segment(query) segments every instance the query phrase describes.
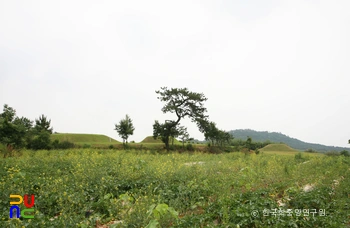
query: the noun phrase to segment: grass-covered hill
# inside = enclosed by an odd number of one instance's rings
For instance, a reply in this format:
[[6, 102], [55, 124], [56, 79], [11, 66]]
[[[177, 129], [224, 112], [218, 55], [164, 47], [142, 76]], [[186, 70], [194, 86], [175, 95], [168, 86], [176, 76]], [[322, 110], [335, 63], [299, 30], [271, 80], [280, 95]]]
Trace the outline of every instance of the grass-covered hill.
[[321, 144], [308, 143], [288, 136], [281, 133], [273, 132], [262, 131], [258, 131], [247, 129], [239, 129], [237, 130], [231, 130], [230, 132], [232, 136], [236, 139], [240, 139], [245, 140], [247, 139], [247, 136], [251, 137], [253, 141], [257, 141], [261, 142], [268, 141], [278, 143], [283, 143], [288, 145], [289, 146], [298, 150], [303, 150], [312, 149], [319, 152], [335, 151], [339, 151], [346, 150], [350, 151], [350, 148], [338, 147], [321, 145]]
[[67, 141], [72, 142], [76, 144], [117, 144], [121, 142], [104, 135], [94, 134], [82, 134], [62, 133], [57, 133], [51, 135], [51, 140], [53, 141], [57, 139], [58, 140], [62, 142], [63, 141]]
[[[140, 143], [159, 143], [163, 144], [163, 142], [159, 139], [154, 139], [153, 136], [147, 136], [147, 137], [143, 139]], [[174, 139], [174, 144], [179, 144], [180, 142], [176, 139]], [[172, 143], [172, 139], [171, 138], [169, 143], [171, 144]]]
[[268, 151], [285, 152], [298, 152], [298, 151], [292, 148], [285, 144], [270, 144], [266, 146], [261, 149], [261, 151]]

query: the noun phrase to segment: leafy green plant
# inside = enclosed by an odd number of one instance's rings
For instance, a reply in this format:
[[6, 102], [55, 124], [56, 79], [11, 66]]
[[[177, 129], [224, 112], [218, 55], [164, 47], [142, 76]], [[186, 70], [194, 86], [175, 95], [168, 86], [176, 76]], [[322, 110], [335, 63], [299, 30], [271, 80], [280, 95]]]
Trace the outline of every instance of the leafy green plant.
[[153, 218], [146, 227], [150, 228], [154, 228], [158, 226], [156, 225], [161, 225], [160, 220], [170, 216], [171, 217], [177, 219], [178, 215], [178, 212], [175, 211], [174, 208], [170, 207], [166, 204], [162, 203], [162, 204], [155, 205], [157, 204], [152, 204], [149, 208], [147, 218], [151, 216], [151, 214]]

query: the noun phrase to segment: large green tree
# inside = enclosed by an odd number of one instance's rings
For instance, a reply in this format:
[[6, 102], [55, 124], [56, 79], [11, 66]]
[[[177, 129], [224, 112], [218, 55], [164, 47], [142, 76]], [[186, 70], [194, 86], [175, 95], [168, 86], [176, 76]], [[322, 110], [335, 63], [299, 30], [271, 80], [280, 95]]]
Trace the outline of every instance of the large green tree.
[[205, 120], [201, 120], [197, 122], [199, 129], [204, 133], [205, 139], [205, 140], [209, 141], [212, 146], [223, 146], [228, 145], [233, 138], [231, 134], [229, 132], [222, 130], [218, 129], [215, 122]]
[[168, 121], [164, 123], [159, 123], [159, 121], [155, 120], [155, 122], [153, 125], [153, 135], [154, 139], [161, 139], [162, 142], [165, 143], [167, 149], [169, 149], [169, 140], [172, 134], [172, 129], [173, 123], [169, 121]]
[[30, 148], [35, 150], [44, 149], [50, 149], [51, 147], [51, 135], [54, 129], [50, 126], [52, 121], [42, 114], [38, 119], [35, 119], [35, 125], [33, 131], [34, 136], [32, 141], [31, 141], [29, 146]]
[[26, 141], [25, 138], [26, 135], [31, 128], [32, 126], [32, 122], [28, 119], [24, 117], [20, 118], [16, 116], [16, 110], [6, 104], [5, 104], [3, 109], [3, 113], [0, 114], [0, 143], [1, 143], [5, 144], [8, 148], [12, 147], [17, 148], [25, 146]]
[[115, 129], [120, 137], [124, 140], [123, 141], [124, 147], [127, 143], [128, 138], [131, 134], [132, 136], [135, 129], [133, 125], [132, 120], [127, 114], [125, 117], [125, 119], [120, 120], [119, 124], [115, 124]]
[[25, 117], [20, 117], [22, 118], [16, 117], [13, 123], [19, 128], [22, 133], [22, 145], [26, 147], [28, 147], [30, 144], [33, 138], [35, 133], [33, 129], [33, 121], [32, 121]]
[[50, 136], [53, 130], [50, 126], [52, 120], [48, 120], [46, 116], [42, 115], [37, 119], [35, 119], [35, 125], [33, 128], [33, 121], [32, 121], [25, 117], [21, 117], [16, 116], [16, 110], [5, 103], [3, 111], [0, 115], [0, 142], [6, 145], [9, 149], [13, 148], [17, 148], [26, 147], [34, 149], [49, 149], [51, 141], [50, 140]]
[[169, 150], [169, 141], [170, 137], [174, 134], [176, 128], [180, 121], [186, 117], [190, 118], [192, 122], [197, 122], [201, 120], [205, 120], [208, 116], [204, 114], [207, 112], [203, 102], [207, 100], [203, 93], [190, 92], [187, 88], [173, 88], [169, 89], [166, 87], [161, 87], [161, 89], [155, 92], [160, 96], [156, 97], [161, 101], [166, 103], [165, 104], [162, 109], [163, 113], [176, 113], [176, 120], [169, 120], [162, 124], [157, 121], [156, 120], [153, 126], [153, 137], [158, 138], [160, 137], [165, 144], [167, 150]]
[[51, 123], [51, 120], [47, 119], [47, 117], [42, 114], [38, 119], [35, 119], [35, 125], [34, 129], [38, 132], [40, 132], [44, 131], [50, 134], [52, 134], [53, 130], [53, 129], [54, 128], [50, 127]]

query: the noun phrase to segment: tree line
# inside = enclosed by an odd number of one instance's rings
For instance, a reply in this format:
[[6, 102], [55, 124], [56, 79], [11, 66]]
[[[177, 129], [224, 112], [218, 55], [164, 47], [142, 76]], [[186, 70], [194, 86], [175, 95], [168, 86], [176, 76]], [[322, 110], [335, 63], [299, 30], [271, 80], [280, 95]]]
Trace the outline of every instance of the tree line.
[[[167, 120], [163, 123], [157, 120], [156, 119], [153, 125], [153, 139], [160, 139], [165, 145], [166, 150], [170, 150], [170, 143], [176, 138], [180, 139], [184, 148], [184, 143], [194, 140], [189, 134], [186, 127], [180, 125], [181, 120], [188, 118], [193, 122], [197, 124], [199, 131], [204, 134], [205, 140], [210, 142], [210, 146], [221, 146], [229, 145], [232, 138], [231, 134], [226, 131], [218, 129], [216, 123], [209, 120], [209, 116], [206, 114], [207, 110], [204, 106], [204, 103], [207, 99], [203, 93], [190, 92], [187, 88], [173, 88], [169, 89], [166, 87], [161, 87], [161, 89], [156, 91], [159, 100], [165, 103], [161, 110], [164, 114], [169, 113], [175, 114], [175, 119], [171, 120]], [[133, 134], [134, 128], [131, 118], [128, 115], [117, 124], [115, 124], [115, 129], [123, 140], [123, 144], [127, 144], [128, 137]]]
[[33, 121], [26, 117], [20, 117], [16, 115], [16, 110], [8, 105], [6, 103], [3, 107], [3, 111], [0, 115], [0, 143], [4, 144], [7, 148], [10, 151], [17, 148], [23, 148], [23, 147], [36, 150], [41, 149], [50, 149], [51, 145], [50, 135], [52, 134], [53, 130], [51, 126], [51, 121], [43, 114]]
[[[155, 91], [160, 101], [165, 103], [161, 110], [164, 114], [169, 113], [175, 114], [175, 118], [171, 120], [167, 120], [163, 123], [155, 119], [153, 126], [153, 139], [159, 139], [165, 144], [165, 148], [169, 151], [171, 142], [178, 137], [181, 141], [184, 148], [184, 143], [194, 140], [190, 136], [186, 127], [180, 125], [181, 120], [188, 118], [197, 125], [200, 132], [204, 134], [205, 139], [210, 147], [240, 146], [245, 145], [250, 149], [255, 149], [262, 146], [252, 142], [250, 137], [244, 144], [239, 141], [233, 141], [232, 135], [227, 131], [219, 129], [216, 123], [209, 120], [204, 103], [207, 99], [204, 94], [190, 91], [186, 88], [173, 88], [161, 87], [160, 90]], [[3, 111], [0, 115], [0, 142], [10, 148], [19, 148], [24, 147], [35, 150], [40, 149], [62, 148], [71, 147], [72, 143], [66, 142], [61, 143], [57, 141], [51, 142], [50, 137], [52, 133], [51, 121], [46, 116], [42, 115], [33, 121], [25, 117], [20, 117], [16, 116], [16, 110], [6, 104], [5, 103]], [[125, 118], [120, 120], [118, 124], [115, 124], [115, 129], [120, 137], [123, 139], [123, 144], [127, 145], [129, 136], [133, 134], [135, 128], [129, 115], [126, 115]]]

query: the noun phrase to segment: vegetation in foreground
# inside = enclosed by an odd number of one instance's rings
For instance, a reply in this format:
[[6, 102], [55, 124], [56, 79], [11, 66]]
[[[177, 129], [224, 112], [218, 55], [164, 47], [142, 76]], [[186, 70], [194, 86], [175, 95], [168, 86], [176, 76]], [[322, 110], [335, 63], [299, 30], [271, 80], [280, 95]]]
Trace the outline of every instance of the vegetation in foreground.
[[[147, 152], [86, 149], [73, 149], [75, 150], [22, 151], [22, 156], [0, 159], [0, 198], [1, 216], [0, 227], [104, 227], [178, 227], [313, 227], [349, 227], [349, 211], [350, 161], [348, 156], [315, 156], [311, 154], [299, 154], [292, 156], [261, 154], [228, 153], [224, 154], [185, 153], [157, 154], [152, 150]], [[35, 194], [35, 214], [33, 219], [9, 219], [9, 194]], [[282, 211], [290, 211], [294, 212], [289, 216]], [[319, 213], [325, 209], [325, 216]], [[298, 215], [298, 209], [304, 210]], [[275, 209], [278, 214], [272, 214]]]

